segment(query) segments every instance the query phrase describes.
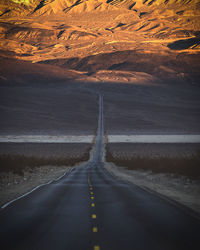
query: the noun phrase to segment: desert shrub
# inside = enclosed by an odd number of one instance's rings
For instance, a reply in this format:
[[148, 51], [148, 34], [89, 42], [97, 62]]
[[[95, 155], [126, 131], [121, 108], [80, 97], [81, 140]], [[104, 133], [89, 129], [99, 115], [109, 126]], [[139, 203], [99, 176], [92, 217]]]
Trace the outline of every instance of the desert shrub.
[[108, 145], [106, 148], [106, 161], [115, 163], [118, 166], [127, 168], [129, 170], [144, 170], [151, 171], [157, 173], [168, 173], [176, 175], [182, 175], [192, 179], [200, 179], [200, 154], [198, 151], [196, 154], [189, 156], [183, 157], [179, 156], [175, 157], [170, 157], [162, 156], [152, 157], [144, 156], [146, 157], [136, 156], [127, 157], [124, 155], [117, 156], [110, 152]]
[[24, 175], [23, 174], [24, 169], [28, 168], [32, 169], [36, 167], [49, 165], [60, 166], [73, 166], [78, 163], [83, 161], [87, 161], [89, 160], [89, 156], [90, 148], [88, 148], [86, 152], [81, 155], [62, 157], [46, 157], [26, 156], [22, 155], [8, 154], [0, 155], [0, 172], [8, 172], [10, 171], [20, 175]]

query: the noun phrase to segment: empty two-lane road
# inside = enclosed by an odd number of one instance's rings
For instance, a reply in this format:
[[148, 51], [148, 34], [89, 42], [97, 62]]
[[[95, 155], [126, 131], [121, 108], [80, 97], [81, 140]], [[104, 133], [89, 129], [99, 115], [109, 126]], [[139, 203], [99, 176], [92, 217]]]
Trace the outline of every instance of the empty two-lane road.
[[95, 145], [92, 151], [90, 161], [75, 169], [66, 176], [48, 185], [43, 186], [26, 196], [12, 203], [0, 211], [0, 235], [1, 249], [40, 250], [52, 250], [56, 249], [61, 250], [147, 250], [188, 250], [199, 249], [200, 243], [200, 221], [182, 209], [153, 194], [145, 191], [136, 186], [121, 182], [117, 180], [104, 169], [102, 160], [103, 156], [103, 97], [100, 95], [99, 104], [100, 110], [99, 114], [98, 131]]

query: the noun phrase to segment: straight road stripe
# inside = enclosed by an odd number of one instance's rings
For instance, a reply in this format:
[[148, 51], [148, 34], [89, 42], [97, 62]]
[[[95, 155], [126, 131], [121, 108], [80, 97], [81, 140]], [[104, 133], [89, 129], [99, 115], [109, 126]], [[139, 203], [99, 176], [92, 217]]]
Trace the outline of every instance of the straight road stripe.
[[97, 233], [98, 232], [98, 228], [97, 227], [93, 227], [93, 229], [92, 229], [94, 233]]

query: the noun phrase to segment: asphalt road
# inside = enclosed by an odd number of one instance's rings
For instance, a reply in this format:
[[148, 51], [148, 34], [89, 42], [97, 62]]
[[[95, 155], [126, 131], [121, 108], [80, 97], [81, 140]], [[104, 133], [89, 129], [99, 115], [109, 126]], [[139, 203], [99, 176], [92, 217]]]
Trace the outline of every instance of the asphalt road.
[[103, 144], [102, 140], [103, 130], [103, 100], [100, 96], [100, 105], [98, 133], [95, 146], [92, 153], [91, 160], [81, 166], [76, 168], [66, 176], [48, 185], [43, 186], [30, 194], [12, 203], [0, 211], [0, 239], [1, 249], [57, 250], [130, 250], [188, 250], [199, 249], [200, 241], [199, 233], [200, 231], [200, 221], [185, 210], [152, 193], [150, 193], [136, 186], [118, 181], [103, 168]]

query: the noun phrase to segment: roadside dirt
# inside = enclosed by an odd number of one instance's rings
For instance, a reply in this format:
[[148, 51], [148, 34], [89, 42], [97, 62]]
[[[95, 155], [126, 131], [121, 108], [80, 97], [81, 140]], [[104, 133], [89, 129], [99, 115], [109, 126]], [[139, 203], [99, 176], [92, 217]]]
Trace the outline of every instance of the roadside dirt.
[[4, 205], [5, 203], [10, 201], [28, 192], [37, 186], [48, 182], [57, 178], [61, 176], [65, 173], [67, 174], [71, 171], [72, 167], [60, 166], [41, 166], [43, 167], [39, 167], [32, 169], [28, 169], [24, 171], [24, 176], [16, 175], [18, 174], [13, 174], [12, 172], [6, 173], [1, 173], [0, 178], [0, 206]]
[[145, 171], [127, 170], [123, 168], [118, 167], [112, 163], [105, 163], [104, 167], [108, 171], [114, 176], [121, 180], [138, 185], [138, 186], [152, 190], [169, 198], [185, 206], [190, 208], [200, 214], [200, 201], [199, 197], [200, 191], [200, 181], [196, 180], [191, 180], [185, 177], [181, 176], [175, 176], [172, 174], [155, 174], [149, 171]]

